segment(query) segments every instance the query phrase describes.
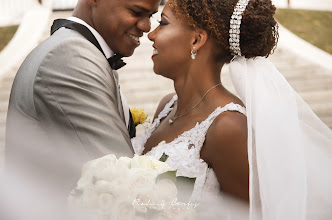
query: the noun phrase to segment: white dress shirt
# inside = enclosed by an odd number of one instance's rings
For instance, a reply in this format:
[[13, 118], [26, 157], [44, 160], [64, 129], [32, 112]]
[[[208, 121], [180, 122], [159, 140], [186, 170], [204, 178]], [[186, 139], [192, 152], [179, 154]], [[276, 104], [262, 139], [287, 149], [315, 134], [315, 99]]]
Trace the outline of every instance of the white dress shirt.
[[[69, 17], [67, 19], [83, 25], [87, 27], [92, 33], [98, 42], [102, 49], [107, 59], [114, 55], [114, 53], [100, 34], [92, 27], [84, 21], [76, 17]], [[126, 100], [121, 91], [120, 89], [120, 91], [121, 99], [122, 103], [125, 120], [127, 128], [128, 128], [129, 124], [129, 108]], [[112, 70], [113, 74], [113, 76], [117, 82], [119, 82], [119, 78], [118, 74], [116, 70]]]

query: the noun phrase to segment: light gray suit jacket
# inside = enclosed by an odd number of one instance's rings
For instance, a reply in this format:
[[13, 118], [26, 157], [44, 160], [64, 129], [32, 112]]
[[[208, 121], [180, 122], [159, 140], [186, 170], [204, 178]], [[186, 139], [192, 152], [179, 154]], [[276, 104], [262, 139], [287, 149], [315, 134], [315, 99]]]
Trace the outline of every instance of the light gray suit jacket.
[[77, 32], [63, 28], [57, 31], [50, 37], [31, 52], [20, 68], [15, 78], [11, 93], [7, 119], [6, 138], [6, 166], [15, 168], [31, 176], [34, 181], [39, 178], [56, 187], [62, 186], [66, 194], [72, 189], [80, 175], [81, 166], [87, 161], [112, 153], [118, 156], [132, 156], [133, 152], [128, 131], [125, 124], [122, 104], [119, 92], [119, 86], [105, 57], [97, 48]]

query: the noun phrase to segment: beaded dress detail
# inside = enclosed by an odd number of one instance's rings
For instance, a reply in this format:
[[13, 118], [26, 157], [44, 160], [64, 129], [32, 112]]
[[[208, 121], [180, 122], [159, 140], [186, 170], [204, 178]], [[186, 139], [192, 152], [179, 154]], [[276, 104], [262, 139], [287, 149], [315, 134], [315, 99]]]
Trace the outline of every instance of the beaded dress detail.
[[[230, 103], [222, 107], [217, 107], [204, 121], [196, 123], [195, 127], [183, 133], [169, 143], [162, 141], [145, 154], [148, 156], [153, 156], [155, 159], [159, 160], [165, 152], [168, 157], [165, 162], [171, 166], [172, 168], [177, 170], [177, 176], [183, 176], [192, 178], [196, 178], [194, 188], [191, 199], [193, 200], [197, 200], [201, 198], [205, 192], [207, 192], [219, 195], [220, 193], [220, 187], [218, 181], [214, 172], [203, 159], [200, 158], [200, 152], [205, 140], [206, 134], [210, 126], [213, 122], [215, 118], [225, 111], [236, 111], [245, 115], [245, 108], [239, 104]], [[174, 103], [178, 98], [176, 94], [166, 105], [152, 124], [143, 134], [139, 135], [131, 140], [135, 153], [136, 154], [141, 155], [144, 149], [145, 144], [153, 132], [159, 125], [162, 119], [166, 117], [173, 108]]]

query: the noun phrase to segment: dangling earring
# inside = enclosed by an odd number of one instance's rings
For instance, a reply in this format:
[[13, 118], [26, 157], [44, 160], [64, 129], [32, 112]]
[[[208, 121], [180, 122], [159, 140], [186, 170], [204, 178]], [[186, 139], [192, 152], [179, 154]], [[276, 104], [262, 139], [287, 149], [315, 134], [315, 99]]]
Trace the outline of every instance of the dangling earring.
[[192, 51], [195, 49], [194, 46], [192, 50], [191, 48], [191, 57], [194, 61], [195, 57], [196, 59], [197, 51], [195, 52]]

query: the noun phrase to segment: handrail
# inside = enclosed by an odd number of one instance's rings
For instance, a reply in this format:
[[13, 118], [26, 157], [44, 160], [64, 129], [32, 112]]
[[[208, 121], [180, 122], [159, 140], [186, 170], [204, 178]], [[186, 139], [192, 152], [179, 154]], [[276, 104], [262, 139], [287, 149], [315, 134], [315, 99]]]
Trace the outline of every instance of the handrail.
[[22, 62], [27, 55], [39, 42], [41, 37], [44, 32], [46, 27], [48, 24], [51, 13], [50, 9], [38, 5], [30, 10], [25, 14], [19, 27], [14, 36], [8, 44], [0, 53], [0, 79], [13, 68], [17, 65]]

